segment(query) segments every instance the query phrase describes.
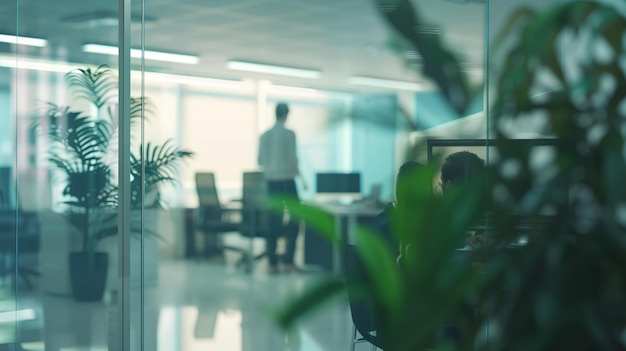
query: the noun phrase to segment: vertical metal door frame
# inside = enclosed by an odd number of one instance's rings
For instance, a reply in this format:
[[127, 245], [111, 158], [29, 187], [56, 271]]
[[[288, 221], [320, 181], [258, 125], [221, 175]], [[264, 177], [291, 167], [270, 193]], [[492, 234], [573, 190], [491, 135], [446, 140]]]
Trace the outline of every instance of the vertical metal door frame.
[[131, 266], [130, 256], [131, 252], [131, 229], [130, 218], [131, 214], [130, 193], [130, 104], [131, 92], [130, 77], [131, 69], [130, 58], [131, 44], [130, 40], [131, 0], [119, 0], [119, 50], [118, 59], [119, 79], [118, 93], [119, 97], [118, 108], [118, 163], [119, 167], [118, 178], [118, 195], [119, 199], [118, 216], [118, 294], [117, 298], [118, 308], [117, 347], [119, 351], [131, 351], [131, 296], [130, 292]]

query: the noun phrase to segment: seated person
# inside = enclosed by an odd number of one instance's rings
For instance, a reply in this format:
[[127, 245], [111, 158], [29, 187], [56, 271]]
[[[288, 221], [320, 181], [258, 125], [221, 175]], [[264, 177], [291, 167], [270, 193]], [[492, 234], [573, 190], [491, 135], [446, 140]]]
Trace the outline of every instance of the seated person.
[[405, 190], [416, 177], [418, 171], [424, 169], [424, 165], [413, 161], [408, 161], [401, 166], [398, 172], [396, 179], [395, 201], [388, 204], [380, 214], [374, 219], [370, 225], [370, 227], [382, 235], [384, 240], [395, 253], [398, 248], [398, 240], [395, 238], [391, 228], [391, 220], [396, 209], [402, 206], [410, 208], [410, 200], [406, 195], [407, 191]]
[[479, 157], [475, 154], [468, 151], [461, 151], [448, 155], [444, 160], [444, 162], [441, 168], [441, 187], [443, 195], [456, 184], [464, 183], [473, 175], [484, 169], [485, 164], [484, 160]]
[[[428, 208], [424, 208], [429, 201], [424, 202], [424, 196], [432, 196], [430, 189], [432, 185], [432, 175], [424, 165], [412, 161], [404, 164], [400, 167], [397, 177], [396, 185], [395, 202], [388, 205], [383, 212], [376, 217], [371, 227], [379, 232], [391, 247], [400, 248], [400, 254], [397, 261], [400, 270], [402, 257], [412, 251], [408, 244], [399, 243], [398, 233], [393, 233], [391, 223], [396, 215], [400, 213], [399, 209], [409, 209], [408, 217], [399, 220], [411, 220], [411, 214], [415, 208], [416, 216], [428, 215]], [[464, 183], [472, 176], [484, 169], [484, 161], [476, 155], [466, 151], [450, 154], [446, 157], [441, 168], [441, 181], [442, 195], [446, 196], [454, 187]], [[449, 341], [461, 343], [461, 334], [463, 329], [459, 325], [458, 320], [454, 319], [438, 328], [436, 334], [432, 336], [440, 341]], [[474, 309], [469, 301], [460, 306], [457, 318], [471, 320]], [[466, 241], [470, 247], [478, 247], [483, 240], [483, 236], [473, 236]], [[409, 228], [407, 234], [412, 232]], [[434, 339], [432, 343], [438, 343]]]
[[[395, 202], [388, 204], [383, 211], [371, 222], [370, 227], [382, 235], [384, 240], [393, 250], [400, 249], [399, 261], [408, 245], [402, 245], [393, 233], [391, 226], [391, 220], [400, 208], [417, 208], [415, 197], [419, 195], [421, 185], [417, 184], [423, 181], [419, 175], [426, 170], [425, 166], [417, 162], [409, 161], [400, 166], [396, 180]], [[475, 154], [467, 151], [462, 151], [448, 155], [444, 160], [441, 170], [440, 184], [443, 196], [455, 186], [466, 182], [472, 176], [484, 169], [485, 161]], [[465, 244], [476, 250], [486, 242], [484, 235], [475, 235], [466, 239]], [[430, 184], [424, 184], [424, 192], [428, 191]]]
[[[468, 151], [460, 151], [449, 155], [445, 158], [441, 170], [440, 186], [443, 196], [456, 185], [466, 183], [470, 177], [483, 170], [485, 166], [485, 161], [475, 154]], [[475, 235], [466, 239], [466, 244], [475, 249], [479, 248], [485, 241], [484, 235]]]
[[[396, 189], [395, 193], [396, 201], [387, 205], [382, 213], [377, 216], [371, 224], [371, 228], [379, 232], [390, 246], [397, 248], [399, 244], [392, 231], [390, 223], [394, 213], [399, 207], [408, 208], [415, 207], [413, 198], [419, 190], [419, 185], [414, 183], [423, 181], [419, 178], [419, 173], [425, 171], [425, 166], [417, 162], [409, 161], [400, 166], [396, 180]], [[440, 183], [443, 196], [456, 185], [466, 182], [471, 176], [484, 169], [485, 162], [475, 154], [467, 151], [462, 151], [448, 155], [444, 160], [441, 170], [441, 176]], [[485, 239], [483, 235], [476, 235], [467, 239], [466, 244], [473, 248], [478, 248], [484, 243]], [[402, 257], [402, 251], [407, 248], [400, 245], [400, 254], [398, 260]], [[424, 189], [428, 189], [431, 184], [424, 184]]]

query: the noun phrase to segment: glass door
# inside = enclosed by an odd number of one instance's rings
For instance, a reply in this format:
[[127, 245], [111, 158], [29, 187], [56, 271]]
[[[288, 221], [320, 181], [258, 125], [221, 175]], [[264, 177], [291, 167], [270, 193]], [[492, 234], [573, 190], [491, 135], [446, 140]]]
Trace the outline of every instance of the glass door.
[[[131, 100], [130, 70], [131, 20], [135, 29], [142, 26], [142, 18], [132, 17], [130, 1], [103, 1], [87, 3], [73, 0], [49, 2], [15, 0], [2, 2], [0, 37], [0, 122], [3, 126], [0, 138], [1, 278], [0, 293], [0, 347], [18, 350], [128, 350], [131, 338], [137, 341], [133, 349], [138, 349], [141, 341], [141, 314], [131, 312], [131, 306], [141, 308], [141, 293], [133, 295], [131, 291], [141, 292], [141, 255], [131, 255], [130, 246], [137, 246], [142, 236], [141, 210], [135, 217], [130, 200], [131, 192], [130, 135], [131, 120], [139, 120], [143, 110], [142, 99]], [[140, 76], [132, 82], [140, 83]]]

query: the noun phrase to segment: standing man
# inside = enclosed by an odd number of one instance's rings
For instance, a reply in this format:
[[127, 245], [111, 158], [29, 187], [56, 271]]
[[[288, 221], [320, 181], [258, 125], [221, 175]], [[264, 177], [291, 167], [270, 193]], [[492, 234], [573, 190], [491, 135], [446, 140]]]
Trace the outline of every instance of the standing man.
[[[284, 103], [278, 103], [275, 110], [276, 124], [260, 137], [258, 162], [262, 169], [267, 183], [269, 195], [299, 199], [294, 178], [299, 175], [296, 145], [296, 136], [294, 131], [286, 128], [285, 124], [289, 111], [288, 105]], [[270, 215], [266, 250], [269, 257], [270, 267], [270, 273], [278, 273], [278, 258], [276, 252], [278, 236], [285, 236], [287, 241], [286, 250], [283, 261], [287, 271], [296, 271], [294, 264], [294, 258], [295, 246], [299, 228], [297, 221], [291, 219], [286, 224], [283, 220], [283, 215], [274, 213]]]

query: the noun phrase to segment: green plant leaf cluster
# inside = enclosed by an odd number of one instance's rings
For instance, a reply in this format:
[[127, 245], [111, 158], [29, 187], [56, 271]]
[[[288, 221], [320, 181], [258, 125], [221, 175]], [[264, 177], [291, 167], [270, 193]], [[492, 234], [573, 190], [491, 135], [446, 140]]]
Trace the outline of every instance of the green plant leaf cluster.
[[[462, 319], [463, 315], [459, 313], [470, 295], [489, 282], [496, 269], [492, 267], [490, 272], [476, 270], [469, 264], [459, 264], [455, 257], [458, 247], [463, 246], [467, 229], [482, 218], [486, 204], [486, 188], [483, 179], [477, 178], [467, 187], [458, 189], [445, 198], [434, 196], [428, 188], [435, 169], [428, 167], [413, 175], [415, 179], [404, 189], [411, 201], [410, 207], [399, 208], [392, 220], [396, 241], [407, 247], [401, 260], [396, 262], [399, 250], [385, 243], [380, 235], [367, 227], [359, 227], [356, 238], [358, 253], [367, 271], [366, 278], [346, 285], [339, 284], [336, 277], [330, 277], [298, 298], [293, 299], [276, 314], [276, 318], [283, 327], [290, 328], [300, 319], [314, 311], [325, 301], [348, 289], [353, 296], [359, 296], [372, 303], [382, 323], [379, 332], [397, 350], [410, 350], [433, 346], [433, 337], [441, 326], [449, 322], [463, 322], [462, 331], [468, 334], [475, 332], [477, 326], [471, 321]], [[325, 238], [341, 248], [346, 245], [344, 239], [336, 233], [334, 217], [318, 207], [283, 198], [270, 199], [270, 207], [277, 211], [282, 211], [285, 205], [289, 208], [290, 216], [303, 220]], [[468, 260], [484, 260], [484, 252], [477, 253]], [[451, 211], [457, 207], [460, 201], [468, 204], [463, 211]]]
[[[433, 169], [423, 170], [415, 179], [415, 187], [401, 189], [399, 196], [411, 199], [411, 205], [397, 211], [392, 221], [393, 231], [401, 249], [401, 260], [394, 262], [396, 252], [366, 227], [358, 232], [359, 254], [368, 272], [367, 280], [345, 289], [358, 289], [362, 297], [373, 303], [387, 350], [418, 350], [426, 348], [505, 350], [625, 350], [626, 318], [626, 191], [621, 183], [626, 179], [625, 126], [626, 84], [624, 42], [626, 35], [626, 17], [612, 6], [592, 1], [574, 1], [556, 5], [541, 13], [523, 7], [513, 15], [503, 35], [496, 41], [496, 50], [505, 51], [495, 87], [490, 93], [495, 97], [491, 112], [498, 158], [483, 175], [439, 198], [422, 187], [432, 182]], [[424, 74], [431, 78], [458, 111], [462, 111], [469, 94], [452, 54], [439, 42], [414, 31], [424, 23], [408, 0], [377, 0], [376, 5], [393, 28], [424, 58]], [[515, 141], [517, 127], [537, 125], [536, 135], [555, 137], [555, 146], [549, 157], [539, 157], [536, 148]], [[482, 229], [487, 239], [483, 248], [472, 251], [460, 262], [458, 249], [468, 233]], [[310, 209], [294, 211], [310, 224], [329, 231], [324, 236], [338, 238], [326, 216]], [[289, 320], [296, 320], [299, 312], [307, 311], [331, 294], [311, 294], [303, 302], [290, 304]], [[446, 324], [458, 326], [460, 344], [441, 343], [434, 337]], [[523, 246], [517, 245], [521, 224], [530, 235]]]
[[[515, 210], [531, 219], [538, 226], [525, 249], [506, 253], [513, 262], [501, 276], [493, 282], [492, 288], [503, 287], [503, 293], [485, 295], [485, 312], [497, 316], [501, 333], [493, 341], [492, 349], [512, 350], [625, 349], [622, 335], [626, 321], [626, 281], [623, 272], [625, 252], [626, 223], [619, 213], [626, 199], [621, 182], [626, 174], [626, 163], [624, 152], [624, 94], [625, 88], [623, 38], [626, 33], [626, 17], [613, 7], [596, 2], [575, 1], [554, 7], [543, 13], [522, 10], [528, 15], [520, 17], [519, 34], [507, 56], [498, 83], [498, 90], [493, 112], [502, 164], [515, 165], [519, 170], [513, 178], [501, 168], [492, 170], [492, 187], [499, 190], [493, 200], [494, 224], [494, 241], [504, 243], [514, 240]], [[552, 159], [539, 163], [532, 150], [515, 147], [514, 136], [506, 126], [527, 124], [532, 116], [541, 116], [544, 122], [538, 133], [556, 136], [556, 149]], [[540, 223], [547, 210], [555, 214], [548, 223]], [[566, 54], [580, 47], [586, 48], [583, 55]], [[550, 75], [553, 82], [547, 87], [541, 76]], [[493, 251], [492, 259], [502, 259], [505, 253]], [[541, 98], [533, 94], [537, 89], [548, 90]]]
[[468, 107], [471, 95], [467, 80], [460, 68], [459, 61], [443, 44], [438, 36], [417, 30], [421, 27], [428, 27], [428, 23], [421, 18], [417, 8], [409, 0], [375, 0], [374, 2], [381, 14], [396, 33], [400, 35], [421, 55], [423, 64], [422, 72], [424, 76], [432, 80], [439, 88], [443, 95], [457, 112], [464, 113]]
[[[177, 181], [177, 174], [180, 164], [180, 160], [192, 157], [194, 153], [181, 148], [173, 144], [173, 140], [168, 140], [160, 145], [155, 145], [150, 142], [139, 146], [139, 158], [131, 153], [131, 205], [136, 208], [139, 207], [144, 203], [143, 198], [144, 194], [158, 193], [158, 186], [167, 183], [173, 183]], [[160, 204], [158, 197], [155, 203]], [[152, 207], [154, 204], [145, 204]]]

